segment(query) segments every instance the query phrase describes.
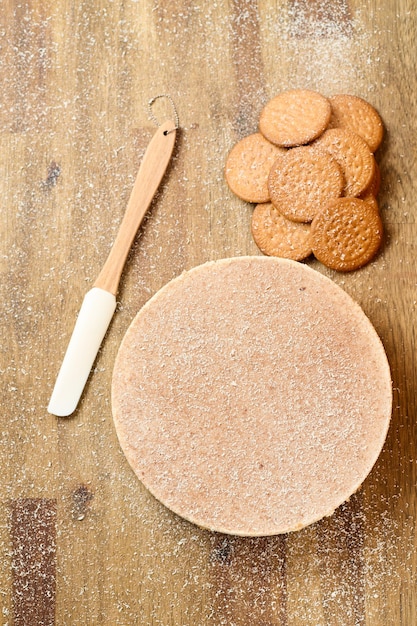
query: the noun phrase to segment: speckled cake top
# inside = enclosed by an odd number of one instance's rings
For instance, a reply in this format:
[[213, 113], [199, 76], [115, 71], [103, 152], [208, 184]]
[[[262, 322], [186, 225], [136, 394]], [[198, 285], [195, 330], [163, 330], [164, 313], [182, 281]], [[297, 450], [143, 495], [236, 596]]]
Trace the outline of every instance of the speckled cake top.
[[372, 468], [383, 446], [390, 420], [392, 395], [389, 366], [381, 341], [363, 311], [338, 285], [305, 265], [284, 259], [252, 256], [210, 262], [180, 275], [151, 298], [134, 319], [120, 347], [113, 374], [112, 401], [114, 420], [121, 447], [137, 476], [154, 496], [179, 515], [203, 527], [226, 533], [252, 536], [271, 535], [299, 529], [331, 513], [357, 490]]

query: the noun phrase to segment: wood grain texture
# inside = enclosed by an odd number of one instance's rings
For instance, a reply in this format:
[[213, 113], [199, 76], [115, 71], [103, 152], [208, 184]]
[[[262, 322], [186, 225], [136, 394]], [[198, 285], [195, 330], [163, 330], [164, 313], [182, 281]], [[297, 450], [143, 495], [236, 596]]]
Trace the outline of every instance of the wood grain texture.
[[[417, 22], [415, 3], [410, 0], [382, 1], [237, 0], [207, 3], [186, 0], [97, 2], [56, 0], [4, 0], [0, 14], [0, 194], [2, 199], [0, 248], [2, 413], [0, 464], [2, 469], [0, 521], [0, 620], [3, 625], [20, 624], [14, 571], [22, 536], [10, 503], [53, 502], [56, 562], [54, 612], [57, 625], [300, 626], [413, 626], [417, 614], [416, 475], [416, 273], [417, 237], [415, 199], [417, 174], [415, 41]], [[394, 404], [392, 423], [384, 450], [362, 489], [332, 516], [296, 534], [257, 540], [219, 536], [199, 529], [170, 513], [139, 485], [118, 446], [111, 418], [110, 385], [115, 354], [132, 317], [153, 293], [181, 271], [208, 260], [243, 254], [259, 254], [249, 232], [252, 207], [232, 196], [223, 178], [225, 157], [238, 138], [256, 130], [258, 115], [268, 98], [289, 87], [315, 88], [326, 95], [346, 92], [362, 96], [376, 106], [386, 125], [385, 139], [377, 154], [382, 176], [380, 203], [385, 229], [385, 246], [376, 261], [359, 271], [344, 276], [307, 261], [343, 287], [362, 306], [382, 338], [392, 369]], [[54, 419], [45, 410], [82, 297], [98, 275], [116, 235], [144, 152], [155, 129], [146, 109], [149, 98], [168, 92], [177, 105], [181, 124], [170, 169], [135, 240], [121, 279], [118, 308], [77, 411], [72, 419]], [[31, 579], [40, 602], [46, 602], [49, 565], [38, 560], [39, 580]], [[28, 536], [35, 556], [37, 538]], [[168, 115], [161, 101], [158, 116]]]

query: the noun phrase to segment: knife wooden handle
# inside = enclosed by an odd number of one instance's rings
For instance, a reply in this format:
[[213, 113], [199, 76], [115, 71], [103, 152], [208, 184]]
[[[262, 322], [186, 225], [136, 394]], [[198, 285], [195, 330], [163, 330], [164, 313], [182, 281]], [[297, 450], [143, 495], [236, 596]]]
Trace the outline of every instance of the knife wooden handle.
[[131, 193], [124, 217], [113, 245], [106, 261], [94, 284], [93, 285], [116, 295], [125, 262], [136, 233], [157, 190], [169, 163], [175, 143], [176, 131], [175, 121], [166, 121], [157, 129], [146, 150]]

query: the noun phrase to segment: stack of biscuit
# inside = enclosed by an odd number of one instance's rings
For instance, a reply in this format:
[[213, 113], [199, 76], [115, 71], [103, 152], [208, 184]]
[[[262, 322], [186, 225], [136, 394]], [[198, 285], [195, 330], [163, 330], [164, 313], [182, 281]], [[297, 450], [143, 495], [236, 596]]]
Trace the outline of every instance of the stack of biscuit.
[[352, 95], [337, 95], [327, 98], [312, 90], [293, 89], [280, 93], [266, 104], [260, 115], [258, 132], [244, 138], [233, 147], [227, 158], [225, 176], [230, 189], [242, 200], [256, 204], [252, 218], [252, 234], [257, 245], [264, 254], [302, 261], [312, 254], [327, 267], [340, 271], [349, 271], [360, 268], [374, 258], [382, 243], [383, 229], [377, 199], [380, 182], [380, 173], [374, 154], [383, 139], [383, 123], [376, 109], [363, 99]]

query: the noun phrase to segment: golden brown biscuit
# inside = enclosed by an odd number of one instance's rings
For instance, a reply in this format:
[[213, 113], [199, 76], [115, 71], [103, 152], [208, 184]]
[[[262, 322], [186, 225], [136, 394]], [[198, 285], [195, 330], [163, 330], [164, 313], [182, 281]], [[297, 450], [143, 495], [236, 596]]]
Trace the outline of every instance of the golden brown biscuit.
[[369, 204], [375, 211], [379, 213], [379, 205], [377, 200], [375, 196], [371, 193], [364, 195], [360, 197], [360, 199]]
[[353, 131], [364, 139], [372, 152], [376, 151], [382, 141], [384, 132], [382, 120], [375, 108], [365, 100], [356, 96], [344, 94], [329, 97], [332, 111], [329, 128], [343, 128]]
[[317, 148], [322, 149], [329, 153], [339, 163], [345, 178], [344, 196], [359, 196], [369, 186], [374, 175], [375, 167], [375, 160], [373, 155], [365, 141], [358, 135], [348, 130], [342, 129], [328, 129], [312, 144]]
[[269, 196], [275, 207], [288, 219], [299, 222], [310, 222], [323, 205], [341, 196], [344, 185], [344, 178], [340, 167], [335, 159], [328, 152], [317, 150], [310, 146], [303, 146], [288, 150], [285, 154], [277, 159], [271, 169], [268, 179]]
[[285, 147], [291, 147], [309, 143], [323, 133], [329, 122], [331, 114], [331, 107], [329, 101], [323, 96], [315, 91], [298, 89], [281, 92], [266, 104], [260, 115], [259, 128], [261, 133], [272, 143]]
[[328, 267], [340, 271], [349, 271], [357, 269], [369, 262], [376, 254], [382, 242], [383, 228], [379, 214], [369, 202], [356, 198], [341, 198], [326, 206], [314, 219], [311, 226], [311, 241], [313, 253], [318, 260]]
[[269, 200], [269, 194], [267, 182], [270, 169], [277, 156], [285, 150], [271, 143], [260, 133], [255, 133], [240, 140], [231, 150], [226, 161], [225, 176], [227, 182], [230, 188], [237, 196], [246, 201], [254, 203], [265, 202]]
[[378, 196], [380, 190], [381, 180], [380, 168], [379, 167], [376, 160], [374, 158], [374, 173], [370, 182], [366, 189], [358, 196], [362, 198], [371, 194], [376, 197]]
[[310, 238], [310, 225], [289, 220], [279, 213], [277, 209], [270, 203], [263, 203], [256, 206], [253, 213], [251, 225], [252, 233], [255, 242], [261, 251], [266, 255], [292, 259], [296, 261], [300, 261], [310, 256], [312, 252]]

